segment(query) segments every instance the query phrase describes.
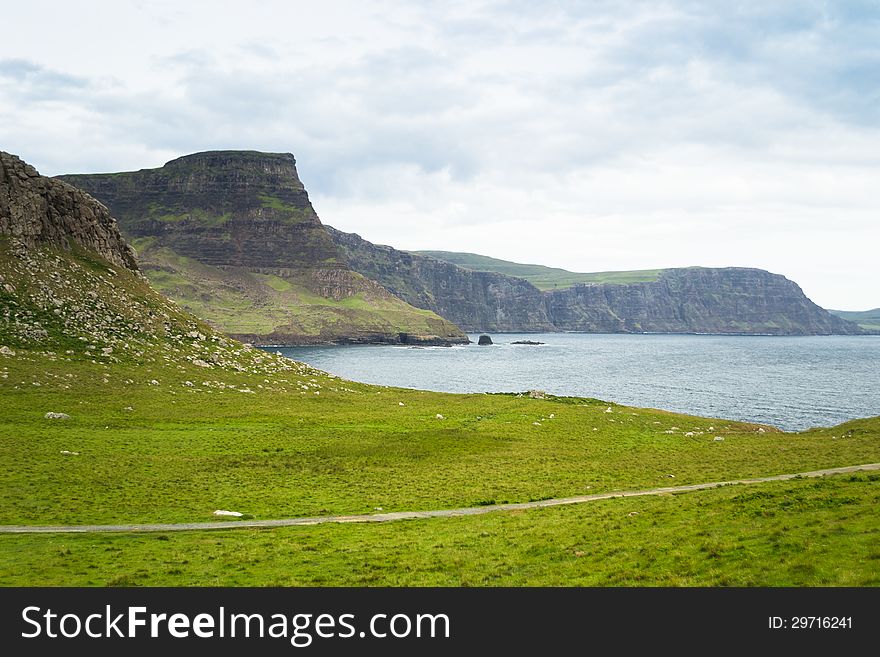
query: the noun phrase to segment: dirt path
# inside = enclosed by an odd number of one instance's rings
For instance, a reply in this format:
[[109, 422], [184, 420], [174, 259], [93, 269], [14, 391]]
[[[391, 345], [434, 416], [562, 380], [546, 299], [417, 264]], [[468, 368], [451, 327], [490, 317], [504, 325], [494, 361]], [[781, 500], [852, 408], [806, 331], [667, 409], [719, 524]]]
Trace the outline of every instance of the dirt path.
[[792, 474], [786, 474], [756, 478], [656, 488], [643, 490], [611, 492], [564, 498], [557, 498], [538, 501], [465, 508], [421, 511], [406, 511], [365, 515], [327, 516], [307, 518], [156, 524], [80, 525], [64, 526], [0, 526], [0, 533], [11, 534], [57, 533], [157, 532], [281, 527], [292, 526], [308, 526], [326, 523], [348, 523], [387, 522], [400, 520], [478, 515], [502, 511], [529, 509], [575, 504], [622, 497], [634, 497], [677, 493], [710, 489], [733, 485], [749, 485], [800, 478], [812, 478], [863, 471], [880, 470], [880, 463], [873, 463]]

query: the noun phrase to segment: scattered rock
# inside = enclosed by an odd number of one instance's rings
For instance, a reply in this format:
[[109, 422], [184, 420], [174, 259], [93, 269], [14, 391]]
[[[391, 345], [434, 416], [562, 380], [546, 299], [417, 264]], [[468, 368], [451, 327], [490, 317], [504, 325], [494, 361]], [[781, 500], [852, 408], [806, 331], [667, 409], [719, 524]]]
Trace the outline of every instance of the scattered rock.
[[46, 419], [51, 419], [68, 420], [71, 416], [65, 413], [53, 412], [47, 412], [44, 417]]
[[635, 511], [632, 511], [627, 514], [628, 517], [631, 517], [639, 515], [639, 512]]
[[221, 516], [240, 517], [244, 515], [240, 512], [225, 510], [215, 510], [212, 515], [217, 516]]
[[77, 452], [65, 450], [60, 450], [60, 454], [67, 456], [79, 456], [81, 452]]
[[725, 439], [724, 437], [720, 436], [715, 436], [713, 440], [717, 442], [724, 441]]
[[406, 405], [402, 402], [399, 402], [398, 405], [402, 407]]
[[16, 352], [8, 347], [4, 345], [5, 346], [0, 346], [0, 354], [4, 355], [5, 356], [10, 356], [14, 357], [16, 354]]
[[446, 418], [441, 414], [437, 413], [435, 417], [436, 417], [436, 419], [442, 420]]
[[478, 345], [491, 345], [494, 343], [489, 335], [480, 335], [478, 339]]
[[533, 399], [543, 399], [546, 397], [546, 393], [541, 390], [528, 390], [528, 396]]
[[151, 386], [152, 385], [157, 386], [159, 385], [159, 382], [156, 380], [154, 379], [149, 382]]

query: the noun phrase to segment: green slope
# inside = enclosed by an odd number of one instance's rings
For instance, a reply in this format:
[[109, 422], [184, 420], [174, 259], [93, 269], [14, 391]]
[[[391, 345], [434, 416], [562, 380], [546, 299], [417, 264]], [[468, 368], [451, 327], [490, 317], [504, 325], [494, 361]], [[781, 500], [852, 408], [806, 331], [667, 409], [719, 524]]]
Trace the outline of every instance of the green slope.
[[499, 273], [526, 279], [538, 288], [543, 290], [568, 287], [580, 283], [615, 283], [619, 284], [655, 281], [662, 269], [626, 271], [614, 271], [585, 273], [571, 272], [563, 269], [531, 264], [524, 264], [507, 261], [476, 254], [441, 251], [414, 251], [416, 253], [454, 264], [467, 269]]
[[841, 318], [854, 322], [864, 329], [874, 331], [880, 331], [880, 308], [876, 308], [871, 310], [861, 311], [851, 311], [829, 310], [829, 312]]
[[138, 252], [141, 268], [154, 287], [182, 307], [225, 333], [259, 344], [281, 344], [337, 341], [358, 342], [398, 341], [400, 333], [407, 334], [412, 342], [465, 341], [465, 337], [456, 326], [432, 312], [412, 307], [359, 274], [350, 270], [278, 269], [264, 274], [244, 267], [217, 267], [180, 255], [154, 238], [139, 238], [132, 242]]

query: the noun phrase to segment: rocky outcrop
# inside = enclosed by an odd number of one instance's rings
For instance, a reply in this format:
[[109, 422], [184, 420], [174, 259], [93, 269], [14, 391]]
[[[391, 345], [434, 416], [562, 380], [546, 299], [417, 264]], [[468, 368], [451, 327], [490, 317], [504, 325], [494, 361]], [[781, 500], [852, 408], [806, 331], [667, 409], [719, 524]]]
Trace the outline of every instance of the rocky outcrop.
[[111, 263], [136, 271], [138, 267], [134, 252], [121, 235], [116, 222], [106, 207], [87, 194], [63, 182], [42, 176], [33, 167], [14, 155], [0, 151], [0, 235], [6, 235], [20, 241], [25, 247], [54, 246], [67, 249], [74, 245], [96, 252]]
[[580, 284], [567, 288], [541, 291], [523, 279], [502, 274], [469, 270], [426, 256], [399, 251], [387, 246], [374, 245], [356, 235], [346, 233], [326, 228], [352, 268], [377, 281], [414, 306], [431, 309], [469, 331], [520, 332], [567, 331], [622, 333], [631, 332], [754, 334], [788, 335], [861, 334], [860, 327], [834, 316], [810, 301], [796, 284], [782, 276], [757, 269], [737, 268], [694, 268], [662, 270], [656, 281], [625, 284]]
[[110, 208], [124, 233], [139, 250], [143, 270], [156, 288], [225, 333], [259, 344], [302, 344], [343, 342], [402, 342], [461, 343], [468, 341], [463, 332], [448, 320], [407, 304], [379, 284], [351, 269], [319, 219], [297, 172], [293, 154], [246, 151], [212, 151], [180, 157], [159, 168], [120, 173], [60, 176], [66, 181], [95, 195]]

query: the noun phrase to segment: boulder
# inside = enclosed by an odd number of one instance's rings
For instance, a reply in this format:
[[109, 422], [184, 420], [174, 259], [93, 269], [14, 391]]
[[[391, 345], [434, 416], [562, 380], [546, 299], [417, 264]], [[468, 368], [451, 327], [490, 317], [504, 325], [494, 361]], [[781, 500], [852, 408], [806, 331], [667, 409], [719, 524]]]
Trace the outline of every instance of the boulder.
[[478, 345], [491, 345], [494, 343], [489, 335], [480, 335], [478, 341]]

